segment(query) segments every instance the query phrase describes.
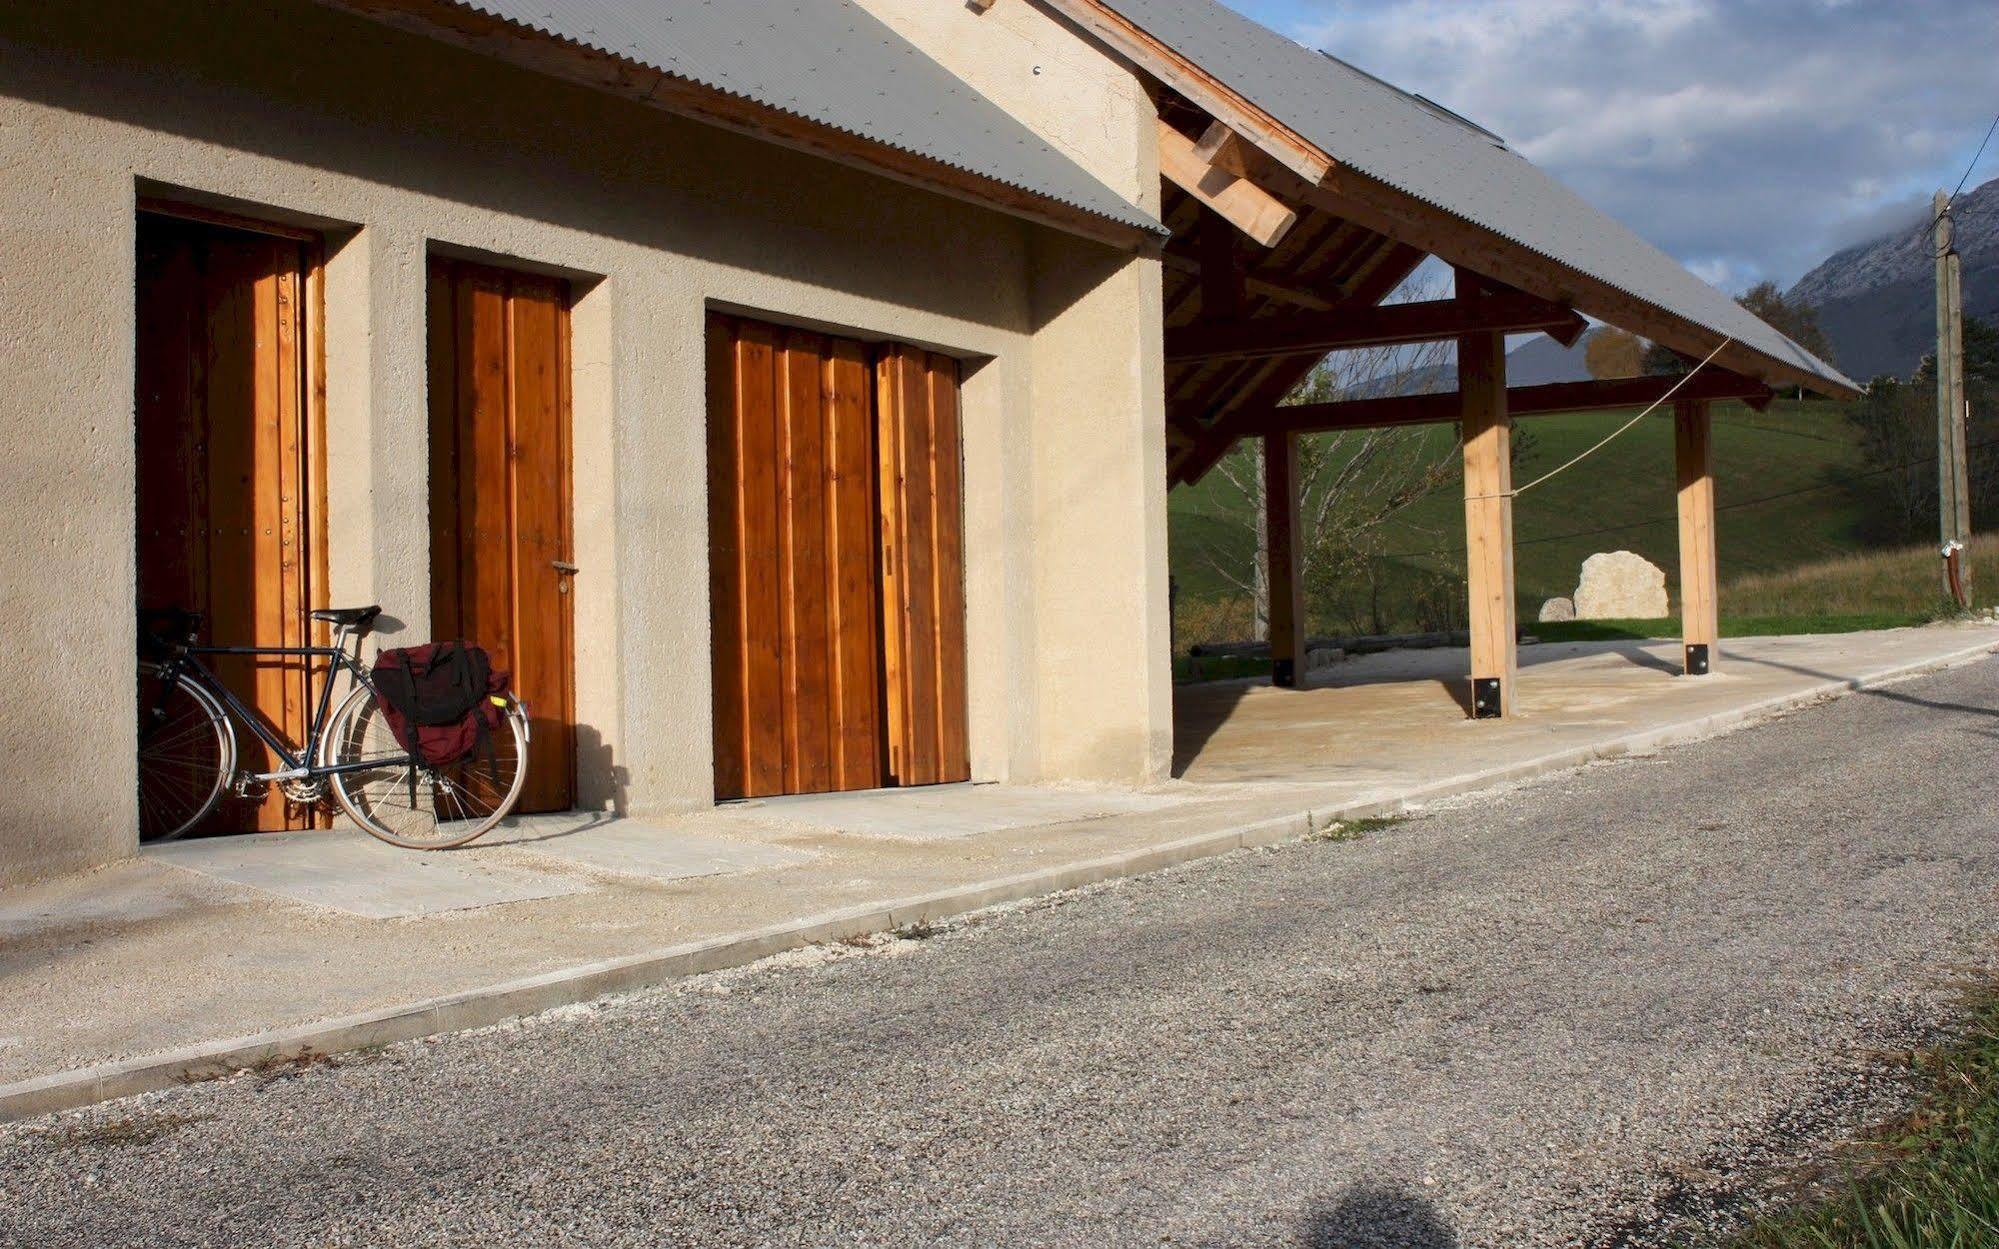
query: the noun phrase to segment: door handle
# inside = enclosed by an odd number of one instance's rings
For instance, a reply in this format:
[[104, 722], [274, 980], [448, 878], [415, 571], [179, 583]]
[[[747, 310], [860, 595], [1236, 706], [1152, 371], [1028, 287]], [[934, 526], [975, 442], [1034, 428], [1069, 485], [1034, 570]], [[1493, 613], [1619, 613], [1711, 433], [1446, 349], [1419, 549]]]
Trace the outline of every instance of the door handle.
[[551, 566], [558, 572], [565, 575], [575, 575], [580, 571], [579, 566], [571, 562], [560, 560], [551, 560]]

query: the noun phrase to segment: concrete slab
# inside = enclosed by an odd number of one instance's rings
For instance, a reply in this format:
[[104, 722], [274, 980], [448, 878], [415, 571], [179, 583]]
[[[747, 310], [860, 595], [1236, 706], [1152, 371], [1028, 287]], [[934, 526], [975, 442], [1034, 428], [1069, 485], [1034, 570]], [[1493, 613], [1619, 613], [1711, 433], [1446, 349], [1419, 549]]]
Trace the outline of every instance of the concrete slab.
[[[0, 1119], [134, 1093], [275, 1058], [350, 1048], [482, 1023], [743, 962], [797, 946], [912, 923], [1302, 835], [1332, 820], [1385, 814], [1434, 799], [1721, 732], [1840, 693], [1911, 699], [1891, 683], [1905, 676], [1983, 658], [1999, 647], [1999, 627], [1957, 626], [1727, 643], [1716, 677], [1671, 676], [1673, 645], [1529, 648], [1519, 691], [1524, 714], [1501, 724], [1465, 722], [1450, 689], [1462, 675], [1463, 652], [1373, 657], [1315, 675], [1315, 688], [1293, 693], [1250, 683], [1180, 690], [1181, 779], [1141, 797], [1123, 813], [1023, 827], [920, 840], [832, 831], [854, 820], [845, 814], [817, 826], [763, 809], [704, 811], [658, 821], [678, 831], [815, 856], [779, 869], [692, 876], [633, 873], [565, 861], [516, 843], [445, 855], [407, 855], [382, 845], [378, 860], [405, 870], [500, 868], [563, 882], [567, 893], [385, 920], [316, 906], [145, 856], [0, 895]], [[1984, 663], [1964, 679], [1999, 680], [1999, 664]], [[353, 833], [355, 853], [375, 854], [376, 845]], [[1073, 814], [1077, 807], [1056, 802], [1042, 813]]]
[[949, 784], [918, 788], [768, 798], [727, 804], [717, 812], [749, 822], [800, 826], [843, 835], [922, 842], [954, 839], [1030, 827], [1047, 827], [1112, 816], [1158, 811], [1188, 800], [1183, 796], [1081, 788], [980, 784]]
[[653, 821], [610, 817], [602, 813], [567, 813], [529, 816], [509, 821], [470, 849], [505, 846], [528, 858], [551, 861], [606, 873], [665, 881], [792, 866], [810, 861], [815, 856], [809, 851], [715, 835], [685, 826], [692, 821]]
[[400, 849], [353, 830], [330, 829], [200, 838], [145, 847], [141, 857], [309, 905], [372, 918], [411, 917], [577, 893], [589, 887], [588, 882], [454, 853], [430, 853]]

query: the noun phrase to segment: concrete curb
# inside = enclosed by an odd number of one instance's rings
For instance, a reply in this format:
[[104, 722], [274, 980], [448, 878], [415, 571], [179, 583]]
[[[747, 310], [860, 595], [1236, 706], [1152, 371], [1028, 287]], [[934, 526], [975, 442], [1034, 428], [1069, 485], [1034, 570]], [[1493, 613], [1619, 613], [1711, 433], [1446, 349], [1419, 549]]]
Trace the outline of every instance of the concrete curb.
[[249, 1069], [491, 1025], [555, 1008], [745, 964], [788, 950], [950, 917], [1113, 879], [1140, 875], [1247, 847], [1266, 846], [1302, 838], [1335, 822], [1391, 815], [1422, 803], [1717, 735], [1811, 703], [1944, 669], [1999, 651], [1999, 643], [1987, 640], [1969, 648], [1858, 678], [1831, 680], [1809, 689], [1617, 739], [1441, 781], [1388, 797], [1296, 813], [1054, 868], [800, 918], [783, 924], [566, 968], [417, 1002], [0, 1084], [0, 1123], [220, 1077]]

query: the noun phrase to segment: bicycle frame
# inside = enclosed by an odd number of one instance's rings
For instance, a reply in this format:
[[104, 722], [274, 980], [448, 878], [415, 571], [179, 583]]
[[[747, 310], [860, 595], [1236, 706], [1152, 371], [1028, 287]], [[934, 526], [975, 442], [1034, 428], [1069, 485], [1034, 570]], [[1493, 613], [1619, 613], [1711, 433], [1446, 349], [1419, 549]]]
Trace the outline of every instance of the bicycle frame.
[[[325, 647], [261, 647], [184, 645], [160, 665], [163, 696], [179, 681], [192, 678], [221, 700], [231, 718], [247, 726], [286, 766], [275, 772], [246, 775], [253, 781], [283, 781], [408, 764], [408, 755], [329, 765], [314, 764], [327, 724], [337, 672], [347, 672], [351, 686], [373, 687], [357, 658], [347, 653], [344, 636], [336, 645]], [[301, 749], [295, 754], [292, 746], [264, 724], [207, 665], [200, 662], [199, 655], [223, 655], [325, 659], [330, 661]]]

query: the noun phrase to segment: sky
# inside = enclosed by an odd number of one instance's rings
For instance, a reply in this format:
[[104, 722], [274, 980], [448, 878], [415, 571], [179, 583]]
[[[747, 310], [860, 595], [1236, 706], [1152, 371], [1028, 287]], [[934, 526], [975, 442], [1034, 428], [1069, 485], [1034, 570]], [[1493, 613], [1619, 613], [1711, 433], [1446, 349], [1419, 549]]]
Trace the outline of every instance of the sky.
[[[1901, 224], [1918, 227], [1932, 192], [1955, 186], [1999, 108], [1999, 7], [1982, 0], [1223, 0], [1250, 17], [1467, 116], [1710, 281], [1734, 293], [1765, 277], [1786, 287], [1831, 252]], [[1999, 176], [1999, 138], [1995, 138], [1967, 187]]]

